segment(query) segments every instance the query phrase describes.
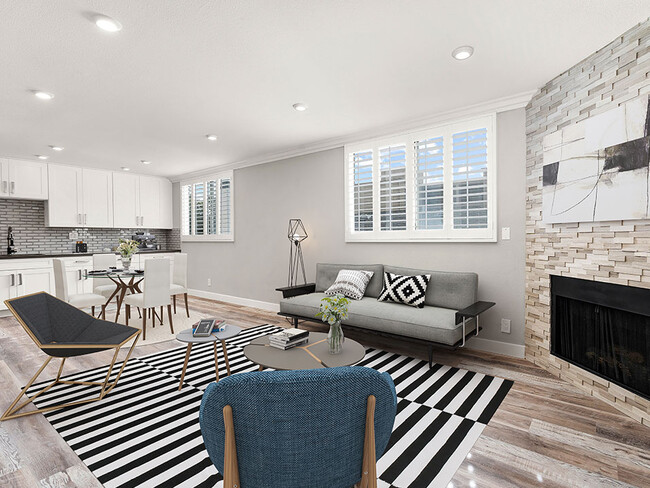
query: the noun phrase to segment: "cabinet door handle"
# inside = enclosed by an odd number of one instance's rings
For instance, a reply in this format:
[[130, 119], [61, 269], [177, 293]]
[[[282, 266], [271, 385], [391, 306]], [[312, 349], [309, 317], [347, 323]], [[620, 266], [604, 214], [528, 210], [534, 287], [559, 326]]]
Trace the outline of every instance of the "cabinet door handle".
[[140, 217], [141, 221], [141, 225], [144, 226], [144, 216], [142, 216]]
[[84, 279], [87, 280], [88, 280], [88, 270], [86, 269], [84, 269]]
[[8, 182], [6, 181], [2, 181], [2, 191], [3, 193], [7, 193], [8, 191]]
[[10, 277], [11, 275], [11, 281], [10, 286], [15, 286], [15, 274], [11, 274]]
[[88, 214], [84, 213], [83, 222], [85, 226], [87, 223], [87, 215]]
[[19, 286], [23, 285], [23, 282], [22, 273], [19, 273], [18, 276], [19, 280], [18, 284]]
[[11, 194], [15, 193], [15, 182], [13, 181], [11, 181], [10, 186], [10, 192]]
[[77, 224], [78, 222], [78, 224], [82, 224], [82, 221], [81, 214], [78, 214]]
[[82, 280], [82, 272], [80, 268], [78, 271], [78, 279], [79, 281]]

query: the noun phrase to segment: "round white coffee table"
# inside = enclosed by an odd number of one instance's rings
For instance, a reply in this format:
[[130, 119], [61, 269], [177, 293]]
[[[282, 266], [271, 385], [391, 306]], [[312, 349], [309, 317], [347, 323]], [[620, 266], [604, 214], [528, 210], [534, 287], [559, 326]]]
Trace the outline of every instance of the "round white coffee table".
[[199, 344], [212, 342], [214, 346], [216, 381], [219, 382], [218, 354], [217, 351], [217, 341], [220, 341], [227, 369], [227, 375], [230, 376], [230, 367], [227, 353], [227, 349], [224, 341], [238, 335], [242, 330], [240, 327], [226, 323], [224, 331], [218, 332], [213, 332], [210, 336], [204, 337], [196, 337], [192, 335], [193, 329], [186, 329], [177, 334], [176, 340], [187, 343], [187, 348], [179, 385], [178, 390], [181, 390], [186, 372], [187, 367], [193, 344]]

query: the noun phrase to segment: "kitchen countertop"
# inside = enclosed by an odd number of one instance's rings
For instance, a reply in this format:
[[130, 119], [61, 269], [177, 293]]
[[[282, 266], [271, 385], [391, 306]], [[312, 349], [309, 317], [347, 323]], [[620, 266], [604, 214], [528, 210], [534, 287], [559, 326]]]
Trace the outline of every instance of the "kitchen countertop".
[[[86, 257], [92, 257], [93, 254], [108, 254], [100, 252], [93, 253], [89, 252], [87, 253], [62, 253], [40, 254], [20, 254], [20, 253], [9, 255], [0, 255], [0, 260], [15, 259], [41, 258], [75, 257], [79, 256]], [[137, 254], [149, 254], [170, 253], [181, 252], [180, 248], [173, 250], [155, 250], [138, 252]]]

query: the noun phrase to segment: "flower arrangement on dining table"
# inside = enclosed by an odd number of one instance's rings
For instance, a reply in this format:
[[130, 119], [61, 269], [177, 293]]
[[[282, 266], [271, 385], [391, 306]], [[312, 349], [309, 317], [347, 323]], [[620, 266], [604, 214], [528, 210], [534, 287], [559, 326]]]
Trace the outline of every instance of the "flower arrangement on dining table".
[[132, 255], [136, 253], [139, 249], [138, 242], [134, 240], [128, 239], [120, 239], [116, 251], [120, 254], [122, 263], [124, 270], [128, 270], [131, 263], [131, 259]]

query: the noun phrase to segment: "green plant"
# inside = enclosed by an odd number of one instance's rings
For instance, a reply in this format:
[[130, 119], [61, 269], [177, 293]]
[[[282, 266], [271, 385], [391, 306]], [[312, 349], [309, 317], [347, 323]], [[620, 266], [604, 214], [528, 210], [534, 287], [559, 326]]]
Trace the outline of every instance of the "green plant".
[[131, 257], [135, 253], [137, 252], [138, 248], [138, 242], [133, 240], [127, 239], [120, 239], [118, 244], [117, 251], [122, 257], [127, 258]]
[[338, 293], [337, 295], [329, 297], [329, 296], [322, 299], [320, 305], [320, 309], [316, 316], [317, 317], [321, 317], [322, 321], [332, 325], [335, 323], [340, 322], [347, 318], [348, 314], [348, 304], [351, 302], [346, 297]]

